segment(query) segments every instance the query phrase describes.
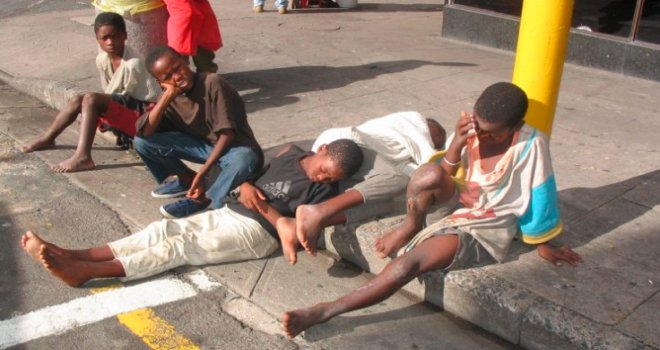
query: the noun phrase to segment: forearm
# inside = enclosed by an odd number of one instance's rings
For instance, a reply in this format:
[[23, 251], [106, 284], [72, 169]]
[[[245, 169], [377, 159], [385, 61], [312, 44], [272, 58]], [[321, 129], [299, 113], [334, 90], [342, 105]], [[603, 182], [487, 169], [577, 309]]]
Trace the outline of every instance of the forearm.
[[202, 166], [198, 171], [198, 176], [202, 177], [215, 165], [220, 158], [230, 146], [234, 138], [234, 134], [233, 130], [223, 130], [220, 135], [220, 136], [211, 153], [205, 162]]
[[171, 90], [166, 89], [160, 97], [157, 102], [149, 113], [145, 123], [142, 128], [141, 133], [144, 137], [149, 137], [155, 133], [164, 115], [164, 113], [167, 107], [175, 97]]

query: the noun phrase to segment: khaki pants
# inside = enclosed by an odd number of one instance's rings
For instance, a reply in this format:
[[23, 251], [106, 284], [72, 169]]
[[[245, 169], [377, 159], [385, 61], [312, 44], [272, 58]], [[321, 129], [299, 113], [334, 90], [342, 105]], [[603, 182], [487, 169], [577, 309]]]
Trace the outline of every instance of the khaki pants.
[[188, 218], [170, 220], [166, 219], [154, 222], [141, 231], [108, 244], [114, 255], [122, 264], [126, 273], [125, 281], [151, 276], [184, 265], [201, 265], [263, 258], [274, 252], [278, 246], [278, 242], [256, 221], [239, 214], [226, 207], [201, 213]]

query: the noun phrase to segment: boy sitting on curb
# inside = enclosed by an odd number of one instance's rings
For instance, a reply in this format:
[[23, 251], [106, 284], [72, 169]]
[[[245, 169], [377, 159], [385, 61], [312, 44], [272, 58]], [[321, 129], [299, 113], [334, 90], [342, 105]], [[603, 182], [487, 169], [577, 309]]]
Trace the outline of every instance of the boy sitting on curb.
[[[135, 149], [159, 185], [150, 193], [157, 198], [171, 198], [187, 195], [184, 199], [164, 205], [159, 210], [167, 218], [181, 218], [204, 210], [210, 205], [212, 209], [219, 209], [229, 191], [251, 178], [261, 169], [263, 162], [263, 153], [248, 122], [244, 102], [236, 90], [224, 79], [217, 74], [207, 73], [194, 73], [188, 65], [188, 60], [169, 47], [159, 47], [150, 52], [145, 60], [146, 67], [163, 88], [163, 92], [153, 109], [140, 117], [136, 123], [137, 134], [134, 140]], [[215, 165], [221, 168], [220, 174], [209, 188], [205, 188], [204, 178]], [[203, 164], [196, 173], [181, 160]], [[165, 181], [172, 175], [177, 176], [175, 180]]]
[[[564, 261], [574, 266], [582, 261], [579, 255], [567, 247], [556, 248], [547, 243], [560, 234], [563, 226], [559, 216], [556, 187], [551, 164], [547, 138], [539, 131], [525, 124], [523, 120], [528, 104], [527, 96], [520, 88], [510, 83], [497, 83], [485, 89], [475, 104], [473, 116], [463, 113], [457, 122], [454, 136], [442, 162], [422, 165], [413, 175], [407, 189], [406, 216], [404, 223], [377, 243], [376, 249], [382, 257], [392, 254], [412, 240], [379, 274], [365, 285], [334, 301], [284, 313], [282, 317], [286, 334], [292, 338], [306, 329], [343, 313], [373, 305], [386, 299], [419, 275], [435, 269], [460, 269], [488, 261], [504, 261], [511, 242], [518, 232], [522, 232], [523, 242], [536, 245], [539, 256], [558, 266]], [[425, 214], [441, 205], [451, 209], [451, 214], [420, 231]], [[467, 169], [466, 186], [458, 189], [451, 177], [463, 161]]]
[[250, 187], [256, 187], [266, 198], [244, 198], [229, 203], [221, 209], [206, 212], [184, 219], [165, 219], [154, 222], [141, 231], [108, 244], [88, 249], [78, 250], [65, 249], [45, 241], [30, 230], [22, 236], [21, 243], [26, 252], [42, 264], [51, 273], [73, 287], [78, 287], [90, 279], [116, 277], [131, 280], [151, 276], [184, 265], [201, 265], [263, 258], [275, 251], [280, 239], [285, 258], [292, 264], [296, 263], [295, 254], [298, 243], [294, 231], [280, 225], [281, 218], [294, 215], [297, 205], [322, 201], [336, 194], [336, 181], [351, 176], [360, 166], [362, 159], [361, 149], [351, 140], [338, 140], [321, 147], [317, 153], [305, 152], [294, 146], [285, 147], [253, 184], [246, 184], [241, 196], [248, 192]]
[[55, 147], [55, 139], [70, 125], [75, 121], [78, 115], [82, 114], [79, 141], [74, 155], [52, 167], [55, 172], [73, 172], [93, 169], [95, 164], [91, 156], [91, 150], [97, 128], [106, 125], [131, 138], [136, 134], [135, 123], [139, 116], [150, 108], [160, 92], [159, 86], [147, 71], [142, 60], [138, 58], [134, 58], [125, 45], [127, 38], [125, 23], [122, 17], [115, 13], [106, 12], [98, 15], [95, 20], [94, 27], [97, 42], [103, 51], [95, 58], [105, 93], [88, 93], [74, 97], [64, 109], [60, 111], [51, 125], [41, 136], [22, 150], [26, 153]]

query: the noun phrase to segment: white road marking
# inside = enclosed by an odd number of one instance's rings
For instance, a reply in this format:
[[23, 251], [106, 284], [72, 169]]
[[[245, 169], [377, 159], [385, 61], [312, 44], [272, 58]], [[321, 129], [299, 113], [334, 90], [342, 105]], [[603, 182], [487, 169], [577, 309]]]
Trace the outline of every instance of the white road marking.
[[160, 280], [152, 281], [133, 286], [115, 289], [81, 298], [62, 304], [51, 306], [9, 319], [0, 321], [0, 349], [23, 343], [43, 337], [62, 333], [75, 328], [113, 317], [119, 314], [143, 308], [151, 307], [192, 297], [198, 294], [193, 286], [180, 280], [168, 278]]

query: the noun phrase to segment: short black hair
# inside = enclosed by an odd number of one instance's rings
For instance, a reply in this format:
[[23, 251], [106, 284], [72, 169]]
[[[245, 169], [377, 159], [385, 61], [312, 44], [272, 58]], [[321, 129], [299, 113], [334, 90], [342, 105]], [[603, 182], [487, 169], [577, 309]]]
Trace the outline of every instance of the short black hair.
[[481, 94], [475, 103], [474, 110], [479, 117], [489, 122], [501, 124], [505, 126], [514, 126], [521, 122], [525, 115], [528, 107], [528, 98], [524, 91], [519, 87], [514, 84], [507, 82], [498, 82], [486, 88]]
[[145, 60], [145, 65], [148, 71], [152, 72], [153, 65], [161, 58], [166, 55], [171, 55], [172, 57], [176, 57], [181, 58], [182, 56], [177, 51], [172, 48], [168, 46], [158, 46], [152, 50], [146, 55]]
[[127, 33], [125, 22], [122, 16], [116, 13], [112, 12], [103, 12], [96, 16], [94, 24], [94, 32], [98, 34], [100, 27], [108, 25], [114, 27], [125, 34]]
[[348, 178], [355, 174], [362, 164], [363, 158], [363, 154], [359, 146], [354, 141], [347, 139], [339, 139], [327, 144], [327, 151], [330, 158], [337, 163], [343, 174], [344, 178]]

